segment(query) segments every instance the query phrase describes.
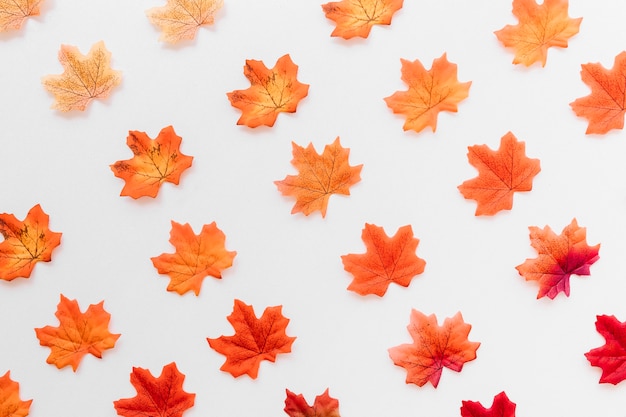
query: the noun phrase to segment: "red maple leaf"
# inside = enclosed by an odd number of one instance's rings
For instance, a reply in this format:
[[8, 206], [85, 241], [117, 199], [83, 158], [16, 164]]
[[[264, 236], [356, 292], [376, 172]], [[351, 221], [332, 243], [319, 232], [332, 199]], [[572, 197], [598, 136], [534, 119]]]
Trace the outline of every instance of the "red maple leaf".
[[462, 401], [461, 414], [462, 417], [515, 417], [516, 404], [510, 401], [504, 391], [495, 396], [491, 407], [487, 409], [480, 402], [468, 401]]
[[289, 321], [281, 312], [282, 306], [267, 307], [260, 319], [256, 317], [252, 306], [247, 305], [241, 301], [235, 299], [233, 311], [227, 318], [235, 330], [235, 336], [221, 336], [215, 339], [207, 338], [209, 345], [218, 352], [226, 356], [226, 360], [220, 369], [230, 373], [236, 378], [247, 373], [253, 380], [257, 377], [260, 364], [262, 360], [268, 360], [274, 362], [278, 354], [291, 352], [291, 345], [296, 338], [287, 336], [285, 331]]
[[347, 288], [362, 295], [372, 294], [384, 296], [391, 281], [406, 288], [414, 276], [423, 272], [426, 264], [424, 260], [416, 256], [416, 250], [419, 240], [413, 236], [412, 226], [408, 225], [399, 228], [395, 235], [391, 238], [387, 236], [382, 227], [366, 223], [362, 233], [362, 239], [368, 251], [364, 254], [348, 254], [341, 257], [345, 270], [351, 273], [355, 278]]
[[552, 300], [562, 291], [569, 297], [570, 287], [569, 279], [572, 274], [581, 275], [590, 275], [590, 266], [598, 260], [600, 244], [590, 247], [586, 241], [586, 229], [579, 227], [575, 217], [570, 224], [564, 228], [561, 234], [557, 236], [548, 225], [543, 229], [535, 227], [529, 227], [530, 233], [531, 246], [537, 250], [538, 258], [528, 259], [522, 264], [516, 267], [519, 273], [528, 281], [538, 281], [540, 287], [537, 299], [547, 295]]
[[181, 417], [185, 411], [194, 405], [195, 395], [183, 391], [183, 384], [185, 375], [179, 372], [174, 362], [163, 367], [161, 375], [156, 379], [150, 371], [142, 368], [134, 367], [130, 376], [130, 381], [138, 393], [135, 397], [114, 401], [114, 406], [118, 415], [129, 417]]
[[616, 384], [626, 379], [626, 324], [617, 320], [615, 316], [598, 315], [595, 325], [597, 330], [605, 339], [605, 344], [599, 348], [595, 348], [586, 353], [585, 356], [592, 366], [601, 367], [602, 373], [599, 383], [607, 383]]
[[316, 396], [313, 406], [311, 406], [307, 403], [302, 394], [297, 395], [287, 389], [286, 392], [285, 406], [284, 411], [291, 417], [340, 417], [339, 410], [339, 404], [338, 400], [329, 396], [327, 388], [322, 395]]

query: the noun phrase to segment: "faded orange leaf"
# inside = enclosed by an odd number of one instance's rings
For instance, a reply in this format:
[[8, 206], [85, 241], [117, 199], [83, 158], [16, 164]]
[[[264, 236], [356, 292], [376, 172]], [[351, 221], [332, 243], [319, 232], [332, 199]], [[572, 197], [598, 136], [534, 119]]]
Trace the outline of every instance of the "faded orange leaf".
[[342, 0], [335, 2], [330, 2], [322, 5], [323, 10], [327, 18], [335, 21], [336, 27], [330, 35], [347, 39], [355, 37], [367, 38], [373, 25], [390, 25], [393, 14], [403, 6], [403, 0]]
[[165, 6], [149, 9], [146, 13], [150, 21], [159, 28], [162, 32], [160, 40], [173, 44], [183, 40], [193, 40], [199, 27], [205, 25], [210, 25], [214, 23], [214, 15], [223, 5], [223, 0], [168, 0]]
[[22, 401], [19, 395], [19, 384], [10, 378], [10, 371], [7, 371], [0, 379], [0, 417], [26, 417], [29, 413], [29, 411], [32, 400]]
[[39, 7], [43, 0], [0, 0], [0, 32], [20, 29], [22, 25], [28, 17], [39, 15], [40, 11]]

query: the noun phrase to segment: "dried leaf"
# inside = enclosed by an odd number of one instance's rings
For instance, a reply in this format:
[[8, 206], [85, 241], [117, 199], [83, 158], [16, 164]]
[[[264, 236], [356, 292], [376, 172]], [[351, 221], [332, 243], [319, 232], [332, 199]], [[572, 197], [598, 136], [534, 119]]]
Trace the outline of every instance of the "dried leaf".
[[390, 25], [393, 14], [403, 7], [403, 0], [342, 0], [335, 2], [330, 2], [322, 5], [323, 10], [327, 18], [333, 20], [336, 26], [330, 36], [341, 37], [345, 39], [349, 39], [355, 37], [367, 38], [373, 25]]
[[162, 129], [157, 137], [153, 140], [144, 132], [130, 130], [127, 139], [127, 144], [134, 154], [132, 159], [118, 161], [110, 167], [116, 177], [122, 178], [125, 183], [120, 195], [129, 196], [135, 199], [143, 196], [156, 197], [162, 183], [169, 182], [178, 185], [182, 173], [192, 165], [193, 157], [182, 154], [179, 149], [181, 144], [182, 138], [176, 134], [171, 125]]
[[273, 69], [268, 69], [262, 61], [246, 60], [243, 73], [252, 85], [246, 90], [235, 90], [227, 94], [232, 106], [241, 110], [242, 114], [236, 124], [254, 128], [262, 125], [273, 126], [279, 113], [284, 112], [294, 113], [300, 100], [307, 96], [309, 85], [301, 83], [296, 79], [298, 66], [293, 63], [288, 54], [278, 59]]
[[151, 23], [159, 27], [162, 32], [159, 40], [174, 44], [183, 40], [190, 40], [194, 39], [199, 27], [205, 25], [210, 25], [214, 23], [214, 17], [217, 11], [223, 7], [223, 0], [168, 0], [165, 6], [149, 9], [146, 13]]
[[59, 75], [49, 75], [42, 78], [42, 83], [47, 90], [54, 95], [56, 100], [52, 107], [64, 112], [75, 110], [83, 111], [93, 99], [106, 99], [113, 88], [121, 83], [121, 72], [110, 68], [111, 53], [105, 47], [104, 43], [100, 41], [93, 45], [87, 55], [82, 55], [75, 46], [62, 45], [58, 57], [60, 62], [64, 69], [63, 73]]
[[430, 70], [426, 70], [419, 60], [412, 62], [402, 59], [402, 79], [408, 86], [408, 91], [398, 91], [384, 99], [388, 106], [394, 113], [403, 115], [407, 118], [402, 129], [418, 132], [429, 126], [434, 131], [436, 130], [438, 113], [442, 111], [457, 112], [457, 104], [468, 96], [471, 82], [460, 83], [457, 78], [457, 65], [449, 62], [445, 53], [441, 57], [434, 60]]
[[322, 395], [316, 396], [313, 406], [309, 406], [301, 393], [297, 395], [287, 389], [286, 392], [285, 406], [284, 411], [291, 417], [340, 417], [339, 410], [339, 404], [338, 400], [329, 396], [327, 388]]
[[39, 7], [43, 0], [0, 0], [0, 32], [19, 29], [28, 17], [40, 15], [40, 11]]
[[32, 400], [22, 401], [19, 395], [19, 384], [10, 378], [10, 371], [7, 371], [0, 379], [0, 417], [26, 417], [29, 413], [29, 411]]
[[626, 379], [626, 323], [621, 322], [614, 316], [598, 315], [595, 325], [597, 330], [605, 339], [605, 344], [599, 348], [595, 348], [586, 353], [585, 356], [592, 366], [599, 367], [603, 370], [599, 383], [610, 383], [615, 385]]
[[10, 281], [19, 277], [29, 278], [36, 262], [50, 262], [52, 252], [60, 243], [62, 233], [53, 232], [48, 228], [49, 216], [41, 208], [39, 204], [31, 208], [23, 221], [17, 220], [13, 214], [0, 213], [0, 232], [5, 239], [0, 244], [0, 279]]
[[488, 409], [482, 406], [481, 402], [467, 401], [462, 401], [461, 414], [462, 417], [515, 417], [516, 404], [510, 401], [504, 391], [496, 395], [494, 398], [492, 406]]
[[338, 138], [330, 145], [326, 145], [322, 154], [318, 155], [311, 142], [305, 149], [292, 141], [293, 153], [292, 165], [299, 171], [298, 175], [289, 175], [281, 181], [275, 181], [277, 188], [283, 195], [296, 197], [296, 202], [291, 213], [303, 212], [307, 216], [318, 209], [325, 218], [328, 201], [332, 194], [350, 195], [349, 188], [360, 181], [360, 173], [362, 165], [350, 166], [348, 161], [350, 149], [342, 147]]

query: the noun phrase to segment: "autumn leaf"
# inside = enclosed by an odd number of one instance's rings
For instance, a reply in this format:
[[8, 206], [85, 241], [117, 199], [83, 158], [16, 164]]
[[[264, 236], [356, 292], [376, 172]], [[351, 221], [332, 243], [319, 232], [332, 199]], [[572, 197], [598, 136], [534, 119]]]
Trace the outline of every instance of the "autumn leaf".
[[345, 270], [353, 275], [354, 279], [347, 288], [362, 295], [372, 294], [383, 296], [386, 292], [389, 284], [393, 282], [406, 288], [414, 276], [423, 272], [425, 267], [425, 261], [415, 255], [419, 239], [415, 238], [411, 226], [407, 225], [400, 228], [392, 238], [388, 237], [382, 227], [366, 223], [362, 233], [362, 239], [366, 246], [367, 250], [365, 254], [348, 254], [341, 257]]
[[388, 106], [394, 113], [404, 115], [406, 120], [403, 126], [403, 130], [413, 130], [418, 133], [427, 127], [431, 127], [433, 132], [436, 130], [438, 113], [442, 111], [457, 112], [457, 104], [468, 96], [471, 82], [460, 83], [457, 78], [457, 65], [449, 62], [445, 53], [440, 58], [434, 59], [431, 69], [427, 71], [420, 61], [416, 60], [412, 62], [401, 59], [402, 69], [401, 67], [402, 79], [408, 86], [408, 91], [398, 91], [384, 99]]
[[183, 386], [185, 375], [179, 372], [174, 362], [163, 367], [161, 375], [156, 379], [148, 369], [133, 367], [129, 380], [138, 393], [135, 397], [114, 401], [114, 406], [118, 415], [126, 417], [181, 417], [186, 410], [194, 406], [195, 394], [191, 394], [184, 391]]
[[226, 360], [220, 369], [236, 377], [246, 374], [252, 378], [256, 379], [261, 361], [266, 360], [274, 362], [278, 354], [291, 352], [291, 346], [296, 338], [287, 336], [285, 332], [289, 320], [282, 315], [282, 306], [267, 307], [260, 319], [256, 318], [253, 308], [239, 300], [235, 300], [232, 314], [227, 318], [235, 330], [235, 336], [221, 336], [215, 339], [207, 338], [210, 347], [219, 353], [226, 356]]
[[322, 5], [323, 10], [327, 18], [335, 22], [336, 27], [331, 34], [331, 36], [349, 39], [356, 37], [367, 38], [373, 25], [389, 25], [395, 12], [402, 8], [403, 4], [403, 0], [342, 0], [335, 2], [330, 2]]
[[586, 241], [586, 228], [578, 226], [575, 217], [570, 224], [564, 228], [561, 234], [557, 236], [548, 225], [543, 229], [536, 227], [529, 227], [531, 245], [538, 253], [537, 258], [528, 259], [522, 264], [516, 267], [520, 275], [528, 281], [538, 281], [539, 289], [537, 299], [547, 295], [550, 299], [554, 299], [559, 292], [564, 292], [567, 297], [570, 293], [570, 286], [569, 279], [572, 274], [581, 275], [590, 275], [590, 266], [598, 260], [600, 244], [589, 246]]
[[135, 131], [128, 131], [127, 144], [134, 154], [133, 158], [128, 160], [121, 160], [110, 166], [115, 176], [123, 179], [125, 183], [120, 195], [129, 196], [135, 199], [143, 196], [156, 197], [162, 183], [169, 182], [178, 185], [182, 173], [192, 165], [193, 157], [181, 153], [180, 148], [182, 138], [176, 134], [172, 126], [167, 126], [161, 130], [155, 139], [151, 139], [145, 132]]
[[168, 291], [175, 291], [181, 295], [192, 290], [198, 296], [204, 278], [208, 275], [221, 279], [221, 271], [231, 266], [237, 252], [225, 250], [225, 234], [217, 227], [215, 222], [203, 226], [199, 235], [195, 235], [189, 223], [182, 225], [173, 221], [170, 236], [170, 243], [176, 248], [176, 252], [172, 254], [164, 253], [156, 257], [150, 258], [160, 274], [167, 274], [170, 278], [170, 283], [167, 288]]
[[292, 61], [290, 56], [286, 54], [280, 58], [272, 69], [268, 69], [262, 61], [246, 60], [243, 73], [252, 85], [246, 90], [235, 90], [226, 94], [232, 106], [241, 110], [242, 114], [236, 123], [239, 125], [244, 125], [253, 128], [263, 125], [268, 126], [273, 126], [279, 113], [283, 112], [294, 113], [300, 100], [307, 96], [309, 85], [301, 83], [296, 79], [298, 68]]
[[509, 131], [501, 140], [500, 147], [496, 152], [483, 145], [468, 146], [468, 160], [479, 172], [478, 177], [466, 181], [457, 188], [466, 199], [476, 200], [478, 204], [474, 215], [493, 215], [502, 210], [508, 210], [512, 208], [514, 192], [532, 191], [532, 179], [541, 171], [539, 159], [531, 159], [525, 156], [525, 143], [517, 141], [516, 137]]
[[615, 57], [613, 68], [608, 70], [598, 63], [590, 63], [582, 65], [581, 75], [582, 81], [591, 88], [591, 94], [569, 103], [576, 115], [588, 119], [586, 134], [604, 134], [613, 129], [622, 129], [624, 125], [624, 115], [626, 111], [626, 52], [622, 52]]
[[21, 222], [12, 214], [0, 213], [0, 232], [4, 238], [0, 245], [0, 279], [10, 281], [19, 277], [29, 278], [37, 262], [50, 262], [52, 252], [60, 243], [62, 233], [53, 232], [48, 228], [49, 216], [41, 208], [39, 203], [30, 209], [25, 219]]
[[292, 164], [298, 171], [298, 175], [289, 175], [281, 181], [275, 181], [277, 188], [283, 195], [296, 197], [296, 202], [291, 213], [303, 212], [307, 216], [318, 209], [325, 218], [328, 201], [332, 194], [350, 195], [349, 188], [360, 181], [360, 173], [362, 165], [350, 166], [348, 161], [350, 148], [343, 148], [340, 143], [339, 137], [330, 145], [326, 145], [322, 154], [318, 155], [311, 142], [305, 149], [292, 141], [293, 155]]
[[113, 334], [109, 332], [108, 327], [110, 319], [110, 314], [104, 310], [102, 301], [96, 305], [92, 304], [87, 308], [86, 312], [82, 313], [76, 300], [70, 300], [62, 295], [55, 314], [59, 321], [59, 327], [46, 326], [34, 329], [41, 346], [50, 347], [51, 352], [47, 359], [47, 363], [54, 364], [58, 369], [70, 365], [75, 372], [84, 355], [91, 354], [101, 359], [104, 350], [113, 348], [120, 334]]
[[287, 389], [286, 392], [285, 406], [284, 411], [291, 417], [340, 417], [339, 410], [339, 404], [338, 400], [329, 396], [327, 388], [322, 395], [316, 396], [313, 406], [309, 406], [301, 393], [297, 395]]
[[487, 409], [480, 402], [468, 401], [462, 401], [461, 414], [462, 417], [515, 417], [516, 404], [510, 401], [504, 391], [495, 396], [491, 407]]
[[610, 383], [615, 385], [626, 379], [626, 323], [620, 322], [615, 316], [597, 315], [595, 324], [596, 330], [605, 338], [605, 344], [600, 347], [592, 349], [584, 355], [592, 366], [599, 367], [603, 370], [599, 383]]
[[467, 338], [471, 329], [471, 325], [465, 323], [459, 311], [454, 317], [445, 319], [443, 325], [439, 327], [435, 314], [427, 316], [416, 310], [411, 310], [410, 323], [407, 328], [413, 340], [413, 343], [400, 345], [389, 349], [390, 357], [396, 365], [403, 367], [407, 370], [406, 384], [411, 383], [422, 386], [429, 382], [436, 388], [439, 382], [443, 368], [446, 367], [454, 371], [461, 372], [464, 363], [476, 359], [476, 351], [481, 344], [477, 342], [470, 342]]
[[64, 69], [63, 73], [59, 75], [49, 75], [42, 78], [42, 83], [47, 90], [54, 95], [56, 100], [52, 107], [63, 112], [74, 110], [83, 111], [93, 99], [106, 99], [113, 88], [121, 83], [121, 72], [110, 68], [111, 53], [105, 47], [104, 43], [100, 41], [93, 45], [88, 54], [84, 56], [75, 46], [62, 45], [58, 57], [60, 62]]
[[39, 7], [43, 0], [0, 0], [0, 32], [19, 29], [28, 17], [39, 15], [40, 11]]
[[223, 5], [223, 0], [168, 0], [165, 6], [149, 9], [146, 13], [151, 23], [159, 27], [162, 32], [160, 40], [173, 44], [183, 40], [193, 40], [199, 27], [213, 24], [215, 14]]
[[513, 0], [513, 13], [518, 19], [518, 25], [508, 25], [494, 33], [498, 39], [505, 47], [513, 48], [515, 52], [513, 63], [529, 66], [536, 62], [541, 62], [543, 67], [546, 63], [548, 48], [553, 46], [567, 48], [569, 38], [578, 33], [582, 18], [571, 19], [568, 15], [568, 0], [543, 0], [542, 4], [537, 4], [536, 0]]
[[19, 384], [10, 378], [10, 371], [7, 371], [0, 379], [0, 417], [24, 417], [28, 415], [32, 400], [22, 401], [19, 395]]

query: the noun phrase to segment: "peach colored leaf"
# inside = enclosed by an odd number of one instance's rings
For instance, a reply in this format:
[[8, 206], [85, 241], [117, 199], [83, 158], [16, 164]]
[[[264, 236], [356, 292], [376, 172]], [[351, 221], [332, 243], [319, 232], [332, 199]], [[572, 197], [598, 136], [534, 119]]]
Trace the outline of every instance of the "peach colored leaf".
[[598, 315], [595, 324], [597, 332], [601, 334], [605, 340], [605, 344], [600, 347], [592, 349], [584, 355], [592, 366], [601, 368], [603, 372], [598, 383], [610, 383], [615, 385], [626, 379], [626, 323], [621, 322], [614, 316]]
[[82, 55], [75, 46], [62, 45], [58, 57], [60, 62], [64, 69], [63, 73], [59, 75], [49, 75], [42, 78], [42, 82], [45, 88], [55, 96], [55, 102], [51, 107], [64, 112], [75, 110], [83, 111], [93, 99], [104, 99], [109, 96], [112, 89], [121, 83], [121, 71], [113, 70], [110, 66], [111, 53], [106, 49], [105, 44], [101, 41], [93, 45], [87, 55]]
[[316, 396], [313, 406], [311, 406], [307, 403], [302, 394], [297, 395], [287, 389], [286, 392], [285, 406], [284, 411], [291, 417], [340, 417], [339, 410], [339, 404], [338, 400], [329, 396], [327, 388], [322, 395]]
[[30, 407], [32, 400], [22, 401], [19, 395], [19, 384], [10, 378], [10, 371], [7, 371], [0, 379], [0, 417], [24, 417], [28, 416]]
[[341, 37], [345, 39], [350, 39], [354, 37], [358, 37], [367, 38], [373, 25], [389, 25], [395, 12], [402, 8], [403, 4], [403, 0], [340, 0], [342, 1], [330, 2], [322, 5], [323, 10], [327, 18], [334, 21], [336, 26], [330, 36]]
[[20, 29], [27, 18], [41, 14], [39, 7], [43, 0], [0, 0], [0, 32]]
[[159, 40], [174, 44], [183, 40], [190, 40], [194, 39], [199, 27], [213, 24], [215, 14], [223, 5], [223, 0], [167, 0], [166, 6], [150, 8], [146, 13], [151, 23], [157, 26], [162, 32]]
[[461, 414], [462, 417], [515, 417], [516, 404], [510, 401], [504, 391], [494, 397], [492, 406], [487, 409], [480, 402], [468, 401], [462, 401]]

